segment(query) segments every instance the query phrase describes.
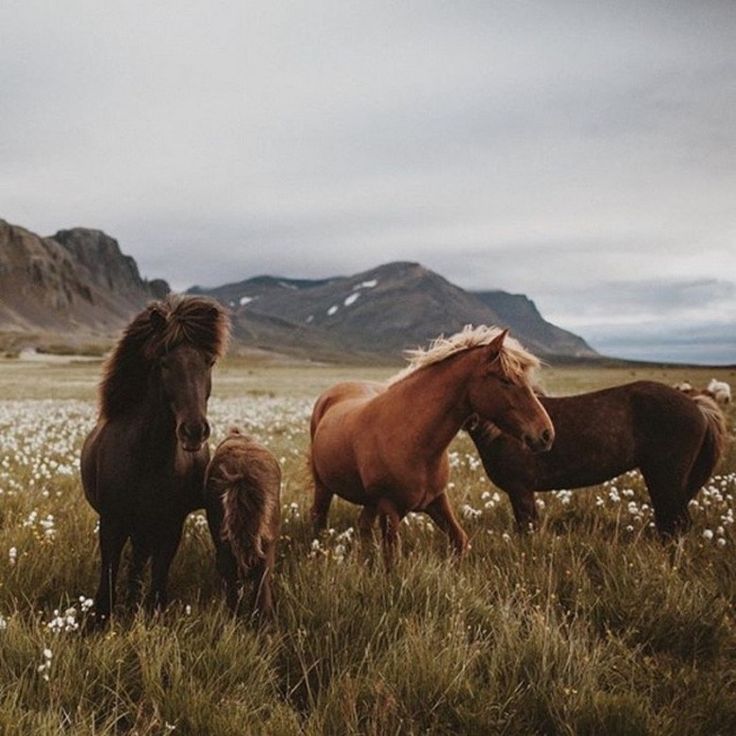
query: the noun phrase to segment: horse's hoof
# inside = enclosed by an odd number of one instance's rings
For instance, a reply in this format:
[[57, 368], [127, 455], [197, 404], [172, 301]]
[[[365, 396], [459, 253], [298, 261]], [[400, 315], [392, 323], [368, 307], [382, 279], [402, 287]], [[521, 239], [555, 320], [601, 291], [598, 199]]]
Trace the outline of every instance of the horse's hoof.
[[94, 612], [90, 612], [81, 624], [81, 631], [83, 635], [90, 635], [104, 630], [110, 623], [110, 614], [103, 614], [99, 615]]

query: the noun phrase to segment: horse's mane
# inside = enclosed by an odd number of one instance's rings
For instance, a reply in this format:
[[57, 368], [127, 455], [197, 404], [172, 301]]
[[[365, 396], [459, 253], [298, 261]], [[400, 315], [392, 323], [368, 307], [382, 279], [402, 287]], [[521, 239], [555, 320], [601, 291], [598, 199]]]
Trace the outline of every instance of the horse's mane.
[[[499, 327], [482, 325], [476, 326], [466, 325], [461, 331], [448, 337], [440, 336], [434, 339], [426, 350], [421, 348], [404, 351], [409, 363], [405, 368], [389, 380], [389, 386], [397, 383], [421, 368], [438, 363], [460, 352], [489, 344], [503, 331]], [[501, 367], [505, 375], [513, 380], [521, 380], [527, 376], [529, 372], [539, 367], [540, 363], [539, 359], [527, 350], [514, 338], [506, 336], [499, 357]]]
[[171, 294], [163, 300], [151, 303], [129, 323], [105, 364], [100, 389], [100, 416], [108, 419], [122, 413], [141, 400], [146, 394], [146, 386], [150, 369], [154, 362], [168, 351], [185, 342], [216, 359], [223, 356], [227, 348], [229, 338], [230, 322], [226, 311], [214, 300], [204, 297]]

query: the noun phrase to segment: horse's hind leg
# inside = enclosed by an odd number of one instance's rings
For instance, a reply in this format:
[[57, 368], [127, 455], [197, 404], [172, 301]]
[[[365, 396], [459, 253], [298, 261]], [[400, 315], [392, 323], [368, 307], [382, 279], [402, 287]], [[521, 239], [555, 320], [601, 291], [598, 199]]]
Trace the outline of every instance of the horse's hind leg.
[[374, 540], [373, 528], [378, 512], [376, 506], [364, 506], [359, 516], [357, 524], [359, 537], [361, 555], [364, 559], [368, 558], [369, 553], [373, 546]]
[[205, 504], [208, 526], [215, 550], [215, 556], [216, 568], [224, 585], [226, 600], [229, 609], [233, 614], [237, 613], [241, 596], [241, 589], [236, 560], [228, 544], [222, 540], [223, 509], [221, 497], [214, 493], [208, 493]]
[[99, 541], [101, 556], [101, 563], [100, 582], [95, 598], [95, 619], [98, 624], [104, 623], [109, 617], [115, 602], [116, 584], [119, 569], [121, 552], [128, 537], [128, 531], [126, 525], [119, 519], [102, 516], [100, 520], [99, 533]]
[[216, 568], [224, 584], [226, 601], [228, 608], [234, 614], [238, 612], [239, 605], [242, 594], [238, 573], [237, 562], [228, 544], [218, 540], [215, 542], [216, 550]]
[[654, 511], [656, 528], [663, 539], [668, 539], [685, 531], [692, 525], [687, 505], [688, 501], [684, 480], [688, 472], [675, 466], [666, 467], [663, 463], [640, 468], [648, 489]]
[[381, 499], [378, 504], [377, 509], [379, 517], [383, 540], [383, 549], [385, 564], [388, 569], [392, 567], [398, 552], [399, 538], [399, 529], [403, 514], [400, 514], [395, 505], [390, 501], [386, 499]]
[[467, 535], [458, 522], [452, 510], [446, 493], [443, 493], [426, 507], [425, 511], [432, 519], [441, 530], [447, 534], [453, 546], [455, 552], [458, 557], [462, 557], [466, 552], [469, 546]]
[[253, 586], [252, 612], [257, 615], [264, 621], [272, 620], [274, 616], [273, 607], [273, 597], [271, 583], [272, 572], [275, 562], [275, 544], [271, 541], [266, 550], [266, 558], [259, 560], [250, 573]]
[[526, 489], [520, 490], [507, 491], [510, 500], [516, 523], [517, 529], [521, 534], [537, 528], [538, 524], [538, 515], [535, 502], [534, 491]]
[[319, 533], [325, 529], [327, 525], [327, 518], [332, 499], [334, 494], [323, 485], [315, 475], [314, 478], [314, 500], [311, 512], [311, 517], [315, 533]]

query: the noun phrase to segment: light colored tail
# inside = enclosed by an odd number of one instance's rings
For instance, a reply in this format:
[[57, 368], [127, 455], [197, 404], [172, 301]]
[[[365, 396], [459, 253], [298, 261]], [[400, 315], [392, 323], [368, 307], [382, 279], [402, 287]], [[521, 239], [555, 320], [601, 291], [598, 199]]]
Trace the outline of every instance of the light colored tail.
[[708, 423], [708, 433], [713, 447], [713, 451], [716, 456], [716, 463], [723, 453], [727, 434], [727, 428], [725, 415], [716, 402], [708, 396], [694, 396], [694, 400], [702, 412]]
[[711, 476], [724, 452], [727, 435], [726, 418], [717, 403], [710, 397], [702, 395], [693, 396], [693, 401], [697, 404], [707, 422], [706, 434], [700, 451], [696, 459], [688, 481], [689, 497], [692, 498]]

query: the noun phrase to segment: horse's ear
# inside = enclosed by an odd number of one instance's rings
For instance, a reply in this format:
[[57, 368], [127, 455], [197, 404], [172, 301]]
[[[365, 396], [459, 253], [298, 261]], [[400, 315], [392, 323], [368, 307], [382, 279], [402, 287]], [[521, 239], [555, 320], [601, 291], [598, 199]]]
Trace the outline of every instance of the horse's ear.
[[498, 357], [503, 347], [504, 341], [508, 333], [508, 329], [504, 329], [487, 345], [488, 357], [491, 362], [495, 361]]
[[154, 329], [158, 332], [163, 331], [166, 325], [166, 317], [162, 310], [157, 305], [153, 305], [150, 310], [149, 320]]

